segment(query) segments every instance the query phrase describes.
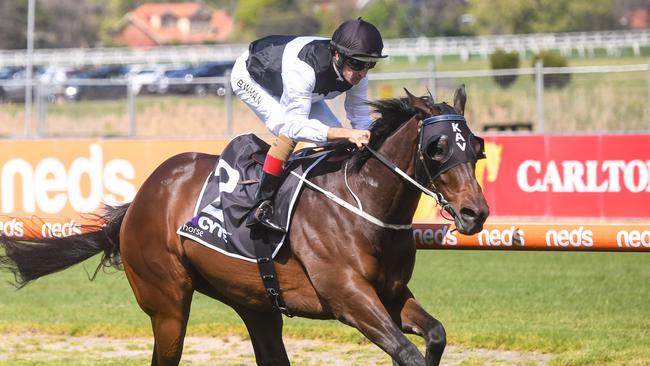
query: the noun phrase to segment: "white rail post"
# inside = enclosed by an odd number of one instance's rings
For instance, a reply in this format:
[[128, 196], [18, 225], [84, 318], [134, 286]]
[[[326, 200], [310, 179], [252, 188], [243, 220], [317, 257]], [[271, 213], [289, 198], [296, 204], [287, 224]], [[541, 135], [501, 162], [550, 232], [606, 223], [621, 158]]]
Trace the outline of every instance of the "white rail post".
[[33, 84], [32, 80], [33, 76], [33, 54], [34, 34], [35, 12], [35, 0], [29, 0], [28, 5], [28, 12], [27, 16], [28, 20], [27, 31], [27, 55], [25, 75], [25, 105], [24, 128], [25, 137], [29, 137], [32, 133], [32, 106], [33, 102], [32, 100]]
[[130, 73], [127, 78], [127, 84], [126, 82], [127, 91], [126, 96], [127, 94], [127, 105], [129, 125], [128, 132], [128, 137], [134, 137], [136, 133], [136, 115], [135, 94], [133, 88], [134, 88], [132, 76]]
[[232, 138], [234, 133], [233, 124], [233, 118], [232, 87], [230, 82], [231, 78], [231, 71], [229, 68], [224, 74], [224, 86], [225, 88], [224, 103], [226, 115], [227, 131], [228, 139]]
[[545, 129], [544, 126], [544, 83], [543, 63], [541, 59], [538, 59], [535, 64], [535, 70], [536, 92], [537, 106], [538, 128], [539, 132], [543, 133]]
[[43, 137], [44, 132], [43, 125], [43, 114], [42, 110], [44, 109], [43, 92], [42, 88], [43, 84], [41, 83], [39, 79], [36, 79], [34, 84], [36, 104], [36, 132], [35, 137]]

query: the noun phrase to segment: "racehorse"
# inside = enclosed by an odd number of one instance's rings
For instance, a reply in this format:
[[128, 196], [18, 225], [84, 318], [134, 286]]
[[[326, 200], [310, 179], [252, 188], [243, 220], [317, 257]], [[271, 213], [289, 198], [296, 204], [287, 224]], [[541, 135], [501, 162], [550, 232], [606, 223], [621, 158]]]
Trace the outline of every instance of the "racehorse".
[[[275, 259], [276, 272], [287, 310], [293, 315], [317, 319], [335, 319], [356, 328], [400, 365], [439, 365], [446, 343], [444, 326], [420, 306], [407, 286], [413, 272], [416, 250], [411, 224], [422, 189], [435, 193], [461, 233], [474, 234], [481, 230], [489, 212], [483, 193], [475, 178], [475, 162], [483, 154], [482, 140], [472, 134], [464, 123], [465, 91], [462, 85], [454, 95], [453, 107], [445, 103], [435, 103], [430, 96], [416, 97], [407, 91], [407, 97], [369, 103], [378, 114], [371, 130], [371, 140], [366, 148], [329, 158], [312, 170], [310, 181], [348, 202], [353, 202], [353, 193], [363, 205], [364, 216], [345, 209], [315, 189], [305, 187], [295, 209], [289, 235], [290, 245], [284, 246]], [[207, 175], [213, 171], [219, 156], [193, 152], [179, 154], [162, 163], [146, 180], [130, 203], [115, 207], [106, 207], [106, 213], [97, 218], [96, 226], [79, 234], [63, 238], [0, 239], [5, 252], [0, 252], [0, 266], [14, 271], [18, 287], [40, 277], [66, 268], [103, 251], [101, 266], [123, 268], [140, 307], [151, 319], [154, 338], [152, 365], [176, 365], [180, 362], [193, 292], [197, 291], [231, 306], [246, 324], [258, 365], [289, 365], [289, 361], [282, 338], [283, 316], [269, 301], [255, 264], [227, 256], [176, 234], [176, 230], [192, 216], [195, 203]], [[426, 352], [424, 356], [403, 333], [418, 334], [426, 339]], [[467, 130], [462, 135], [459, 123]]]

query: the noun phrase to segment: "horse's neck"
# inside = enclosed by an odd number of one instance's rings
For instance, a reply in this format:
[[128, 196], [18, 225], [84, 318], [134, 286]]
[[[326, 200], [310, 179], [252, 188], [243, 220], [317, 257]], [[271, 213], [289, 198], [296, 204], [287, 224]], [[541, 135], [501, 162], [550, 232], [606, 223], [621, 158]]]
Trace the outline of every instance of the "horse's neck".
[[[376, 159], [371, 158], [364, 166], [358, 176], [374, 189], [370, 197], [372, 204], [372, 211], [382, 214], [387, 219], [397, 223], [410, 222], [414, 214], [420, 195], [419, 191], [415, 190], [405, 179], [399, 176], [394, 172], [390, 172], [388, 167]], [[402, 170], [412, 176], [414, 169], [414, 158], [417, 147], [418, 129], [416, 120], [412, 119], [401, 127], [383, 143], [378, 151]]]

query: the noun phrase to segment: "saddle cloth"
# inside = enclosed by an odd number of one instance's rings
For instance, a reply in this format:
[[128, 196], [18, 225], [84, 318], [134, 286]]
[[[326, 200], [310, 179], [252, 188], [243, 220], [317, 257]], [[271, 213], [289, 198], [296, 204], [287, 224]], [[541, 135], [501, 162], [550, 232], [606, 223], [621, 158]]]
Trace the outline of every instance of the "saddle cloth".
[[[262, 171], [262, 164], [254, 160], [254, 156], [265, 155], [270, 146], [252, 133], [235, 137], [224, 149], [214, 169], [207, 177], [196, 204], [193, 218], [179, 228], [176, 233], [226, 255], [248, 261], [256, 262], [255, 249], [255, 241], [260, 240], [266, 245], [271, 245], [274, 258], [288, 238], [288, 229], [286, 234], [264, 229], [252, 230], [245, 226], [246, 219], [255, 202], [255, 197]], [[292, 170], [304, 178], [327, 154], [323, 154], [316, 157], [301, 157], [301, 150], [294, 155], [285, 171], [283, 181], [276, 194], [274, 206], [274, 222], [285, 228], [289, 228], [294, 207], [298, 199], [303, 182], [288, 171]]]

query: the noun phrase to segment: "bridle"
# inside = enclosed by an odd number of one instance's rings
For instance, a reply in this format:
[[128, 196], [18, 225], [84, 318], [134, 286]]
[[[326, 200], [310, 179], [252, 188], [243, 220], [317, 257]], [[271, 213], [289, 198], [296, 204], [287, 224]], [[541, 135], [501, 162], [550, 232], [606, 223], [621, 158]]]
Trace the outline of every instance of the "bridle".
[[[450, 204], [434, 185], [434, 179], [445, 171], [457, 165], [467, 162], [476, 163], [477, 159], [485, 158], [482, 139], [473, 135], [468, 129], [463, 115], [457, 114], [445, 114], [428, 117], [418, 122], [418, 151], [415, 158], [416, 170], [414, 179], [379, 152], [367, 145], [363, 146], [378, 160], [391, 170], [425, 194], [432, 197], [441, 208], [441, 212], [447, 212], [453, 217], [449, 218], [442, 215], [446, 219], [452, 221], [456, 219], [458, 215]], [[428, 166], [427, 159], [432, 160], [422, 152], [429, 137], [427, 127], [445, 121], [462, 123], [464, 128], [467, 142], [465, 146], [471, 150], [471, 154], [462, 154], [454, 151], [433, 174]], [[400, 230], [411, 229], [412, 224], [393, 224], [385, 223], [363, 210], [361, 202], [357, 196], [351, 189], [347, 180], [347, 171], [348, 165], [347, 162], [344, 169], [346, 186], [356, 201], [357, 207], [351, 204], [332, 193], [313, 183], [293, 171], [290, 173], [312, 188], [321, 193], [334, 202], [374, 224], [387, 229]], [[471, 137], [481, 140], [481, 147], [479, 152], [474, 152], [469, 141]], [[427, 176], [423, 176], [418, 171], [418, 165], [422, 165]], [[452, 125], [452, 131], [460, 127]], [[432, 187], [431, 191], [426, 186]], [[324, 154], [320, 159], [325, 158]]]
[[[434, 180], [441, 174], [455, 166], [468, 162], [475, 164], [477, 160], [484, 158], [483, 140], [471, 133], [462, 114], [442, 114], [440, 115], [430, 116], [419, 121], [418, 126], [418, 144], [415, 159], [415, 179], [412, 178], [393, 163], [377, 151], [368, 146], [364, 147], [382, 163], [402, 177], [421, 191], [434, 199], [437, 205], [441, 207], [441, 215], [446, 219], [452, 221], [458, 217], [458, 213], [440, 191], [435, 187]], [[455, 149], [454, 145], [450, 145], [451, 153], [433, 173], [427, 160], [432, 160], [424, 153], [427, 143], [432, 143], [428, 140], [432, 137], [430, 132], [436, 132], [432, 125], [442, 122], [457, 123], [451, 126], [451, 132], [459, 134], [461, 139], [465, 139], [466, 141], [463, 149]], [[481, 148], [475, 153], [470, 142], [471, 138], [479, 139]], [[445, 217], [444, 212], [448, 212], [452, 218]], [[450, 138], [449, 133], [443, 133]], [[430, 127], [431, 131], [427, 131], [427, 127]], [[448, 125], [445, 129], [450, 130]], [[428, 190], [427, 186], [433, 188]]]

